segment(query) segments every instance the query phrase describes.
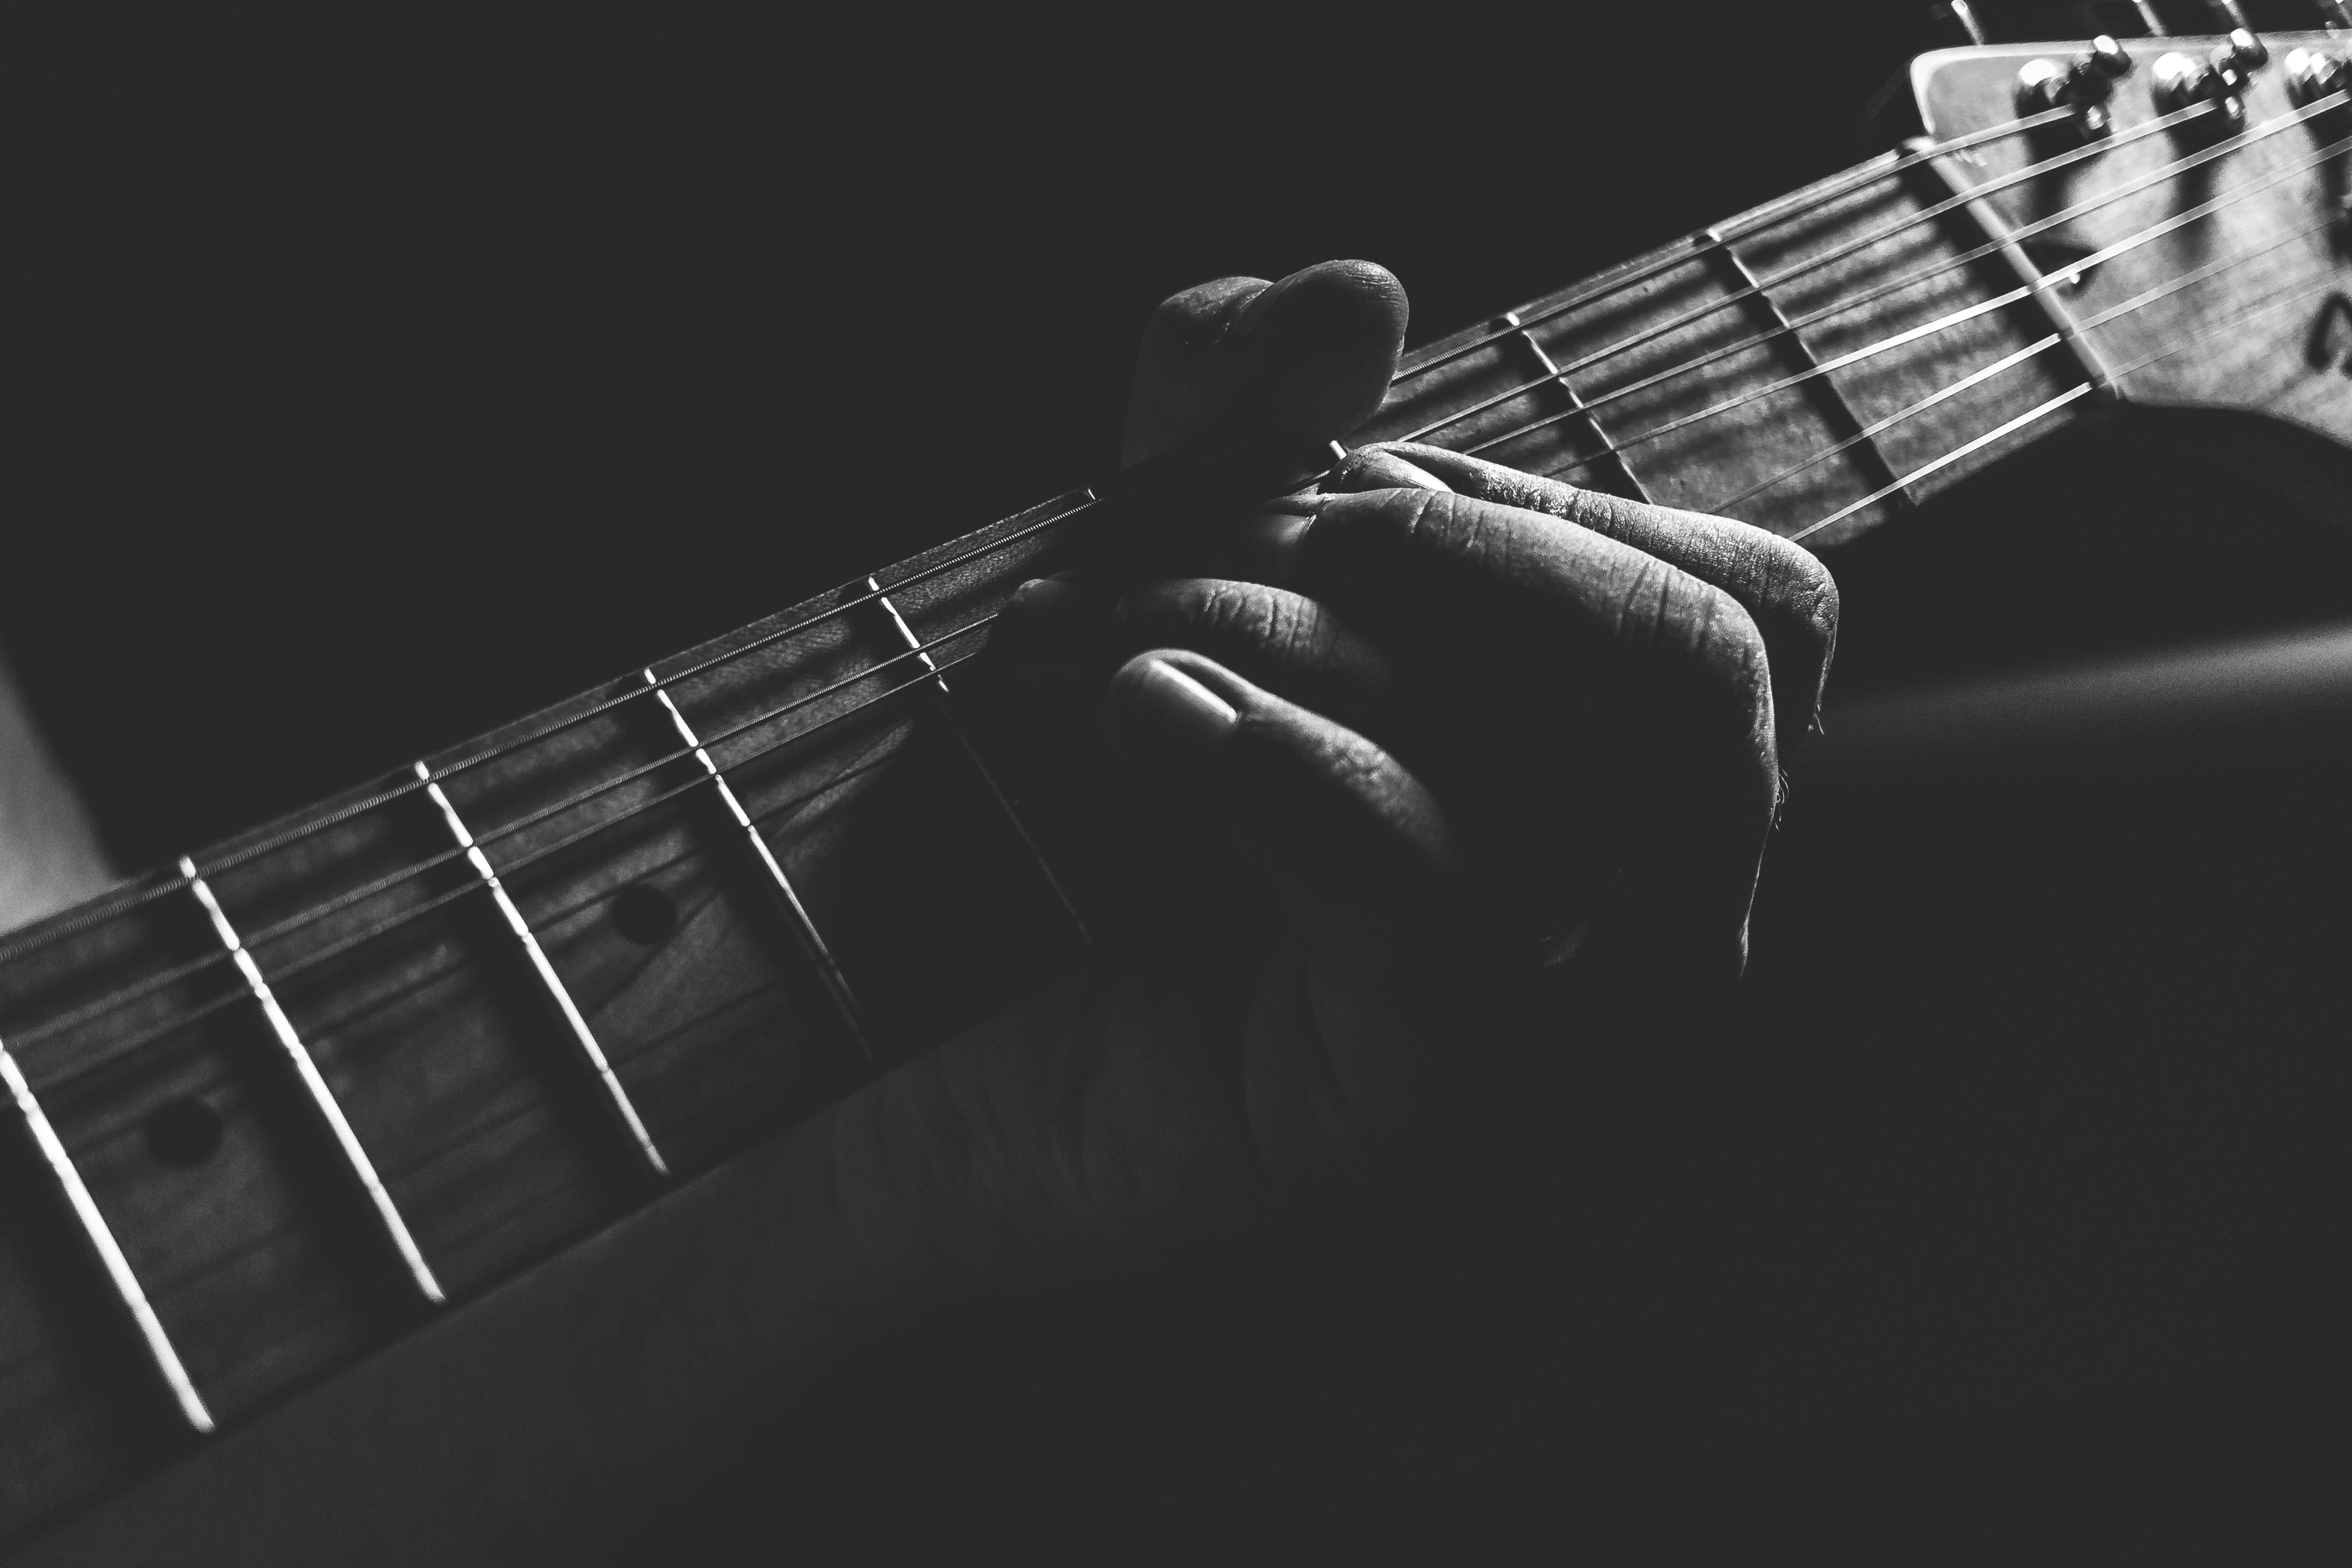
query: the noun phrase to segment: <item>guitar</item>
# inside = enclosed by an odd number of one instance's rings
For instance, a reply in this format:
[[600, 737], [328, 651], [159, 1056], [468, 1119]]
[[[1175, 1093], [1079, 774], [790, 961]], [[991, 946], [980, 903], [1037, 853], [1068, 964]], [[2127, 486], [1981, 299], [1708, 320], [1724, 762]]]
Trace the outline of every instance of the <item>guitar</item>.
[[[992, 747], [984, 645], [1003, 600], [1129, 497], [1077, 490], [204, 852], [0, 942], [0, 1069], [21, 1129], [4, 1172], [9, 1222], [0, 1240], [0, 1537], [26, 1542], [161, 1469], [188, 1474], [206, 1448], [396, 1341], [467, 1333], [466, 1302], [540, 1266], [882, 1071], [999, 1009], [1086, 948], [1086, 910]], [[2253, 410], [2352, 443], [2352, 111], [2346, 33], [2333, 30], [1944, 50], [1914, 67], [1927, 139], [1415, 351], [1360, 441], [1423, 441], [1645, 500], [1734, 516], [1831, 552], [2020, 449], [2126, 402]]]

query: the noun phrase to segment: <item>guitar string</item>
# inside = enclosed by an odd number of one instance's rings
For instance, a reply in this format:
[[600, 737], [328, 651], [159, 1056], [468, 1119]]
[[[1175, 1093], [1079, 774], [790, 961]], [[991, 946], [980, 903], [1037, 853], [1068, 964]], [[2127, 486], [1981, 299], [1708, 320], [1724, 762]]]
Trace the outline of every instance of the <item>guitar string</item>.
[[[845, 616], [913, 585], [1013, 547], [1065, 521], [1093, 502], [1090, 491], [1087, 502], [908, 573], [877, 591], [862, 591], [834, 607], [761, 635], [743, 644], [659, 678], [665, 688], [689, 680], [782, 640]], [[5, 966], [157, 899], [186, 890], [189, 879], [172, 869], [151, 873], [161, 880], [100, 896], [56, 925], [44, 925], [14, 942], [0, 944], [0, 966]], [[265, 839], [207, 860], [200, 870], [215, 876], [425, 789], [426, 781], [410, 776], [401, 783], [290, 826]], [[433, 783], [512, 754], [647, 695], [652, 690], [635, 671], [610, 685], [626, 684], [626, 688], [576, 712], [567, 713], [522, 736], [485, 747], [434, 770]]]
[[[1857, 171], [1811, 198], [1795, 199], [1727, 225], [1725, 231], [1738, 238], [1804, 214], [1844, 194], [1908, 169], [1922, 161], [2029, 132], [2064, 117], [2070, 110], [2053, 110], [1905, 153], [1887, 167]], [[159, 880], [101, 897], [66, 920], [0, 946], [2, 966], [160, 898], [183, 891], [188, 883], [173, 870], [150, 873]], [[1049, 518], [1027, 529], [912, 574], [882, 590], [859, 594], [817, 615], [772, 632], [744, 645], [663, 677], [665, 685], [683, 681], [826, 621], [842, 616], [909, 585], [1012, 544], [1052, 524]], [[394, 785], [229, 852], [206, 867], [213, 874], [232, 869], [423, 789], [425, 781], [407, 777]], [[518, 737], [493, 746], [436, 769], [439, 779], [520, 749], [644, 695], [646, 688], [632, 679], [628, 688]], [[2083, 148], [2023, 171], [2033, 173], [2118, 145], [2212, 109], [2211, 105], [2194, 105], [2104, 146]], [[1619, 277], [1592, 293], [1548, 306], [1525, 324], [1532, 324], [1638, 283], [1639, 277]], [[1407, 380], [1480, 345], [1458, 345], [1433, 361], [1399, 375]], [[1677, 258], [1662, 266], [1683, 265], [1689, 258]], [[1934, 221], [1920, 215], [1913, 225]]]
[[[2004, 294], [1964, 307], [1933, 321], [1894, 335], [1703, 409], [1613, 439], [1617, 452], [1644, 444], [1830, 375], [1854, 363], [2024, 300], [2075, 272], [2094, 267], [2324, 164], [2352, 149], [2352, 137], [2329, 144], [2300, 162], [2283, 167], [2231, 193], [2185, 210], [2076, 260], [2061, 272], [2043, 275]], [[1607, 402], [1683, 373], [1679, 368], [1573, 408], [1538, 418], [1460, 449], [1473, 456], [1549, 426], [1581, 417]], [[1613, 460], [1615, 452], [1576, 459], [1564, 466], [1590, 468]]]
[[[294, 960], [269, 968], [274, 984], [284, 983], [431, 913], [482, 891], [478, 882], [451, 888]], [[44, 1094], [72, 1083], [211, 1015], [252, 998], [249, 991], [231, 989], [108, 1046], [104, 1055], [42, 1083]], [[585, 826], [500, 865], [500, 875], [509, 876], [562, 853], [610, 829], [623, 825], [710, 785], [709, 775], [698, 775], [650, 797], [625, 812]], [[731, 766], [737, 769], [906, 694], [929, 688], [929, 670], [923, 678], [908, 682], [750, 753]], [[766, 823], [806, 806], [856, 777], [860, 769], [852, 769], [751, 815], [754, 825]], [[985, 628], [996, 618], [992, 613], [925, 646], [922, 652], [938, 653], [949, 643]], [[957, 667], [967, 655], [946, 654], [937, 664], [941, 673]], [[39, 1036], [30, 1031], [18, 1037], [19, 1045], [35, 1043]], [[487, 833], [478, 842], [490, 841]]]
[[[1582, 371], [1753, 299], [1769, 299], [1769, 291], [1861, 253], [1886, 240], [1927, 227], [1976, 202], [2095, 154], [2105, 155], [2216, 110], [2202, 103], [2153, 120], [2128, 135], [2056, 156], [1957, 193], [1834, 246], [1805, 261], [1661, 319], [1629, 337], [1559, 366], [1555, 373], [1494, 395], [1444, 417], [1404, 438], [1411, 440], [1466, 419], [1534, 388]], [[1874, 300], [1904, 287], [1950, 272], [2003, 248], [1998, 242], [1943, 261], [1935, 268], [1843, 301], [1839, 307], [1791, 322], [1790, 331]], [[2022, 232], [2031, 234], [2128, 195], [2181, 170], [2210, 161], [2220, 153], [2210, 148], [2145, 178], [2140, 186], [2118, 189]], [[1776, 329], [1677, 366], [1676, 371], [1689, 371], [1743, 348], [1771, 341], [1783, 334]], [[1661, 268], [1704, 266], [1704, 247]], [[1491, 338], [1495, 341], [1515, 336], [1537, 320], [1527, 320]]]
[[2118, 368], [2118, 374], [2127, 374], [2209, 341], [2224, 331], [2242, 326], [2261, 317], [2298, 305], [2336, 287], [2333, 279], [2323, 279], [2316, 284], [2297, 293], [2273, 299], [2220, 322], [2211, 324], [2174, 344], [2150, 352]]
[[[943, 571], [983, 554], [1007, 547], [1043, 529], [1070, 520], [1076, 509], [1032, 524], [999, 540], [935, 564], [878, 593], [868, 593], [861, 600], [846, 602], [834, 610], [814, 615], [761, 637], [745, 647], [709, 658], [663, 680], [665, 685], [697, 674], [750, 651], [754, 645], [763, 645], [795, 631], [805, 630], [845, 613], [858, 602], [869, 602], [904, 587], [906, 582]], [[99, 1017], [215, 965], [226, 964], [228, 956], [216, 954], [156, 975], [65, 1015], [58, 1017], [16, 1037], [20, 1045], [30, 1045]], [[871, 677], [878, 671], [916, 659], [927, 652], [975, 632], [993, 620], [992, 615], [950, 632], [919, 648], [907, 650], [877, 662], [868, 668], [785, 704], [776, 709], [709, 737], [705, 745], [719, 745], [755, 728], [776, 722], [792, 712]], [[252, 946], [280, 939], [307, 925], [417, 875], [423, 874], [437, 865], [455, 860], [460, 852], [453, 849], [357, 889], [352, 890], [327, 904], [298, 914], [251, 936], [247, 944]], [[482, 835], [481, 841], [489, 842], [523, 831], [554, 816], [576, 809], [615, 788], [690, 756], [690, 751], [682, 750], [673, 755], [664, 756], [595, 786], [575, 797], [556, 803]], [[605, 699], [584, 713], [572, 715], [534, 734], [534, 738], [615, 706], [635, 693], [625, 693]], [[404, 790], [389, 790], [344, 810], [335, 820], [341, 820], [409, 792]], [[488, 748], [463, 761], [466, 767], [494, 756], [502, 755], [530, 742], [526, 739], [500, 747]], [[748, 762], [820, 727], [821, 724], [768, 747], [761, 747], [741, 760]], [[2206, 205], [2217, 206], [2245, 198], [2263, 187], [2256, 186]], [[2140, 307], [2141, 301], [2104, 314], [2102, 321]], [[1835, 517], [1811, 525], [1792, 537], [1801, 537], [1832, 521]], [[877, 698], [851, 708], [835, 717], [845, 717], [883, 698]], [[221, 864], [239, 864], [257, 852], [245, 852], [241, 858], [226, 859]], [[671, 793], [680, 793], [707, 782], [707, 778], [695, 780]], [[165, 883], [160, 891], [166, 893], [177, 890], [180, 882]], [[2245, 258], [2233, 256], [2218, 266], [2238, 265]], [[231, 992], [222, 1004], [242, 998], [242, 993]], [[2334, 155], [2338, 149], [2331, 149], [2313, 162], [2318, 162]], [[662, 796], [639, 810], [647, 809], [669, 797]], [[1949, 462], [1954, 455], [1965, 454], [1948, 454], [1937, 463]], [[123, 912], [119, 908], [105, 911], [106, 916]], [[460, 893], [478, 891], [470, 885], [457, 892]], [[447, 776], [454, 768], [436, 775], [436, 779]], [[919, 680], [908, 685], [918, 687], [927, 684]], [[1943, 396], [1959, 389], [1956, 387], [1945, 390]], [[2337, 147], [2352, 146], [2350, 140]], [[614, 821], [625, 820], [625, 816], [610, 820]], [[2047, 407], [2035, 414], [2052, 411]], [[222, 865], [211, 868], [215, 873]], [[1980, 438], [1979, 444], [1991, 438]], [[1978, 379], [1987, 372], [1977, 372]], [[1568, 467], [1581, 465], [1570, 463]]]
[[[2022, 135], [2073, 117], [2072, 108], [2060, 108], [1899, 154], [1885, 164], [1868, 164], [1837, 177], [1812, 193], [1795, 195], [1718, 227], [1717, 231], [1726, 244], [1817, 212], [1873, 183], [1898, 177], [1930, 160]], [[1690, 256], [1675, 255], [1636, 264], [1633, 271], [1594, 281], [1525, 315], [1521, 327], [1536, 325], [1570, 310], [1613, 298], [1694, 259]], [[1410, 381], [1517, 333], [1519, 327], [1494, 332], [1444, 350], [1428, 360], [1399, 371], [1397, 382]]]
[[[1896, 481], [1786, 537], [1799, 542], [1977, 449], [2000, 439], [2051, 413], [2090, 390], [2087, 383], [2075, 387], [1953, 451], [1945, 454]], [[2126, 374], [2211, 340], [2219, 334], [2264, 315], [2305, 301], [2332, 287], [2331, 279], [2325, 279], [2294, 294], [2208, 325], [2179, 343], [2147, 354], [2118, 370], [2117, 374]], [[2157, 298], [2177, 291], [2174, 286], [2147, 291], [2140, 298], [2100, 315], [2100, 321], [2143, 307]], [[2332, 222], [2313, 225], [2306, 234], [2334, 225]], [[2202, 274], [2210, 274], [2212, 267], [2198, 269]]]
[[[446, 864], [466, 858], [466, 846], [453, 846], [265, 927], [243, 935], [243, 946], [253, 951]], [[59, 1033], [98, 1019], [167, 986], [230, 961], [232, 955], [215, 952], [162, 972], [11, 1037], [19, 1051]], [[703, 737], [702, 749], [718, 747], [896, 666], [914, 662], [991, 623], [992, 614], [875, 663], [863, 671], [793, 699], [757, 717]], [[582, 807], [614, 789], [694, 757], [692, 748], [663, 755], [510, 822], [476, 835], [475, 843], [485, 847]], [[729, 765], [736, 768], [885, 699], [864, 702]], [[680, 790], [709, 783], [709, 775], [699, 775]], [[456, 890], [460, 894], [481, 891], [478, 881]], [[668, 797], [662, 796], [638, 809], [647, 809]], [[929, 685], [925, 678], [908, 684], [919, 688]]]
[[[2352, 93], [2336, 95], [2173, 162], [2116, 189], [2024, 225], [1999, 240], [1988, 242], [1921, 271], [1868, 288], [1862, 293], [1769, 329], [1701, 353], [1633, 382], [1582, 401], [1584, 406], [1537, 420], [1466, 450], [1475, 453], [1550, 424], [1572, 420], [1740, 352], [1763, 346], [1904, 289], [1958, 271], [2021, 241], [2166, 182], [2352, 102]], [[1417, 440], [1551, 384], [1567, 384], [1565, 378], [1644, 340], [1639, 333], [1622, 345], [1611, 345], [1424, 425], [1401, 439]], [[1712, 313], [1717, 307], [1709, 305], [1660, 325], [1670, 331]], [[1654, 433], [1646, 432], [1618, 444], [1629, 444]], [[1801, 381], [1825, 372], [1816, 370], [1796, 379]], [[2066, 270], [2088, 264], [2074, 260]]]
[[[1956, 382], [1737, 493], [1706, 504], [1697, 510], [1720, 515], [1792, 477], [1953, 397], [2066, 341], [2063, 334], [2053, 332], [2034, 343]], [[2329, 215], [2285, 234], [2260, 246], [2218, 260], [2074, 323], [2076, 333], [2086, 332], [2256, 257], [2334, 227], [2339, 220]], [[2143, 361], [2128, 368], [2142, 368]]]

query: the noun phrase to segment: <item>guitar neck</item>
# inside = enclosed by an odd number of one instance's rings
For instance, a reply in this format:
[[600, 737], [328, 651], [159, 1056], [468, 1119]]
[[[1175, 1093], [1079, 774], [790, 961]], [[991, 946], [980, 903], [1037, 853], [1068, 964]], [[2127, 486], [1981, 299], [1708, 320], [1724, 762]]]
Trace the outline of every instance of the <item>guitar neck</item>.
[[2011, 449], [2084, 413], [2097, 368], [2031, 261], [1950, 155], [1890, 154], [1507, 312], [1412, 354], [1365, 439], [1427, 441], [1630, 498], [1739, 518], [1826, 549], [1886, 521]]
[[[92, 1499], [599, 1228], [1002, 1005], [1085, 950], [1087, 892], [1056, 875], [1050, 833], [1003, 772], [977, 654], [997, 608], [1099, 505], [1082, 490], [971, 535], [149, 875], [0, 945], [0, 1068], [26, 1133], [0, 1155], [0, 1540]], [[1629, 497], [1741, 517], [1824, 548], [1854, 536], [2093, 407], [2105, 375], [2098, 348], [1950, 154], [1893, 154], [1415, 351], [1363, 439], [1419, 439]]]

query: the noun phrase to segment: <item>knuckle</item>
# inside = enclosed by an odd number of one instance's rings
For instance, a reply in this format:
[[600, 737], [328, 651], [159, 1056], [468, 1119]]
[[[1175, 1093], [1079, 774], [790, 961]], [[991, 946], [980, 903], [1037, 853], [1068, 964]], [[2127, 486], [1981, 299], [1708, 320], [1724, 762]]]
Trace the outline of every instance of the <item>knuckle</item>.
[[1192, 579], [1158, 583], [1123, 601], [1117, 613], [1132, 630], [1156, 634], [1162, 632], [1255, 644], [1276, 642], [1285, 630], [1282, 610], [1272, 591], [1251, 584], [1223, 580]]

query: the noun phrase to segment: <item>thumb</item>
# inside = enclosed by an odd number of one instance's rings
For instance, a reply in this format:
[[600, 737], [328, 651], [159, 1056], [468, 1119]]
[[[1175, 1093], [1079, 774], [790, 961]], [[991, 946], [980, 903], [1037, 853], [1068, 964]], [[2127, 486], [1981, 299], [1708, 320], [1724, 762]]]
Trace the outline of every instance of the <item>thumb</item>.
[[1409, 312], [1402, 287], [1388, 270], [1368, 262], [1330, 260], [1275, 281], [1231, 277], [1191, 288], [1162, 302], [1147, 328], [1132, 388], [1122, 446], [1122, 465], [1132, 465], [1209, 435], [1265, 434], [1324, 440], [1346, 435], [1376, 411], [1395, 371]]

